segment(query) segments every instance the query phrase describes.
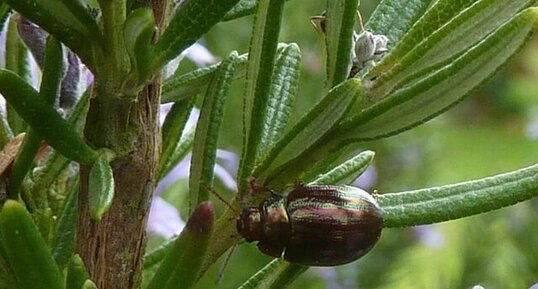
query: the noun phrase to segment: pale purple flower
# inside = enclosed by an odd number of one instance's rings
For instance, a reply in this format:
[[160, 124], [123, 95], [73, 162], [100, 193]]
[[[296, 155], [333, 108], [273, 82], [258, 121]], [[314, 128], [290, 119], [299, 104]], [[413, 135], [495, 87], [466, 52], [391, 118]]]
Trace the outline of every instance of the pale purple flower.
[[167, 238], [170, 238], [176, 235], [182, 230], [186, 223], [180, 218], [179, 213], [175, 207], [159, 197], [155, 197], [152, 202], [149, 216], [148, 221], [148, 225], [147, 230], [149, 234], [153, 234], [160, 235]]
[[528, 288], [531, 289], [538, 289], [538, 283], [535, 284]]
[[[191, 155], [189, 153], [185, 158], [160, 180], [154, 192], [154, 204], [150, 210], [147, 231], [151, 234], [157, 234], [166, 237], [174, 236], [183, 228], [184, 222], [181, 218], [176, 208], [159, 197], [162, 192], [177, 181], [188, 178], [189, 176]], [[237, 191], [237, 186], [234, 177], [230, 172], [236, 172], [238, 165], [238, 156], [234, 153], [223, 150], [217, 150], [216, 163], [214, 169], [215, 177], [230, 190]], [[182, 138], [187, 133], [193, 131], [199, 115], [199, 110], [194, 107], [190, 115], [184, 130]], [[161, 125], [164, 121], [165, 117], [171, 106], [170, 104], [161, 105]]]
[[174, 183], [179, 180], [188, 178], [189, 174], [190, 164], [190, 153], [176, 166], [165, 176], [160, 180], [156, 187], [154, 191], [154, 196], [159, 196], [170, 186]]
[[[173, 236], [183, 228], [184, 222], [181, 218], [176, 208], [158, 196], [170, 186], [179, 180], [189, 178], [190, 162], [191, 155], [189, 154], [159, 182], [154, 192], [154, 203], [159, 202], [155, 205], [152, 204], [149, 215], [148, 226], [148, 232], [161, 235], [165, 237]], [[215, 163], [214, 171], [215, 177], [223, 183], [229, 190], [236, 191], [237, 185], [233, 176], [221, 165]], [[217, 150], [217, 162], [223, 160], [237, 164], [237, 155], [223, 150]]]
[[436, 225], [424, 225], [422, 226], [418, 226], [413, 229], [418, 238], [426, 245], [432, 248], [436, 249], [440, 249], [444, 246], [445, 240], [444, 236]]
[[315, 274], [321, 278], [325, 283], [328, 288], [335, 289], [344, 289], [345, 287], [340, 284], [340, 282], [341, 278], [339, 278], [338, 273], [334, 267], [321, 267], [319, 268], [315, 268]]
[[216, 63], [218, 59], [210, 53], [208, 49], [202, 45], [198, 43], [195, 43], [192, 45], [183, 52], [184, 55], [192, 61], [198, 66], [200, 67], [204, 67], [208, 65]]
[[202, 45], [198, 43], [194, 43], [194, 44], [187, 48], [182, 53], [167, 64], [164, 68], [163, 72], [163, 76], [165, 79], [174, 74], [182, 60], [186, 57], [196, 64], [199, 67], [204, 67], [216, 63], [219, 59], [213, 55]]
[[525, 134], [527, 138], [532, 139], [538, 139], [538, 113], [537, 109], [533, 109], [531, 115], [530, 119], [527, 123], [526, 127], [525, 128]]
[[370, 165], [351, 185], [367, 190], [373, 187], [377, 181], [377, 171], [375, 165]]

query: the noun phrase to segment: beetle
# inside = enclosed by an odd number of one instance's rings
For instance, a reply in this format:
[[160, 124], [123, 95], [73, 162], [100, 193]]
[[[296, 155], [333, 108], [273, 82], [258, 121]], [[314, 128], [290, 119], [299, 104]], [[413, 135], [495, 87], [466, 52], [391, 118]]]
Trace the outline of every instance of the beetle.
[[258, 241], [257, 245], [261, 252], [273, 257], [282, 258], [290, 262], [310, 266], [334, 266], [348, 263], [356, 260], [371, 250], [380, 237], [383, 225], [383, 219], [381, 210], [374, 198], [362, 189], [350, 186], [320, 185], [303, 185], [298, 185], [285, 197], [275, 195], [262, 201], [257, 207], [247, 207], [243, 209], [236, 223], [237, 229], [247, 242]]

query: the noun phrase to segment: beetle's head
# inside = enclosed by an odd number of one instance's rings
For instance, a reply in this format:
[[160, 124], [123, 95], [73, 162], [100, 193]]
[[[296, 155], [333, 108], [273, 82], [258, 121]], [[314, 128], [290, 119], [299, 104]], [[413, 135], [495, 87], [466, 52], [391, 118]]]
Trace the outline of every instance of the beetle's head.
[[244, 237], [247, 242], [251, 242], [262, 239], [263, 230], [261, 221], [261, 217], [260, 210], [255, 207], [248, 207], [243, 210], [238, 219], [236, 225], [237, 231]]

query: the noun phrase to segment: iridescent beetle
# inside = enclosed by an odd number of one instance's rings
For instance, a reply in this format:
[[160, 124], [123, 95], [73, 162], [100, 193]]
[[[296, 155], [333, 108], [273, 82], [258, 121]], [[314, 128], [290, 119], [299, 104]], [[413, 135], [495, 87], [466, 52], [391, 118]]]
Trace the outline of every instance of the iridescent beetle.
[[375, 199], [365, 191], [351, 186], [310, 185], [297, 185], [286, 197], [274, 196], [262, 202], [259, 206], [244, 208], [237, 222], [237, 231], [249, 242], [258, 241], [257, 247], [264, 253], [272, 257], [283, 258], [289, 262], [312, 266], [334, 266], [352, 262], [367, 253], [375, 244], [380, 236], [383, 225], [383, 219], [381, 211]]

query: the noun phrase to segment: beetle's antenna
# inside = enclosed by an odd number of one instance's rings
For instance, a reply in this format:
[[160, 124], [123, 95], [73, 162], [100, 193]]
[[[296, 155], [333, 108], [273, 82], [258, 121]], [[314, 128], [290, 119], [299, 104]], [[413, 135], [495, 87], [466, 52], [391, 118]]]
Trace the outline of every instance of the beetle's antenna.
[[231, 247], [221, 267], [217, 276], [217, 278], [215, 281], [215, 285], [219, 285], [222, 281], [224, 276], [224, 273], [229, 264], [229, 263], [237, 245], [235, 245]]
[[211, 187], [204, 182], [201, 182], [201, 185], [210, 192], [222, 202], [231, 210], [233, 211], [236, 216], [240, 216], [240, 214], [238, 210], [236, 209], [227, 201], [217, 192]]

